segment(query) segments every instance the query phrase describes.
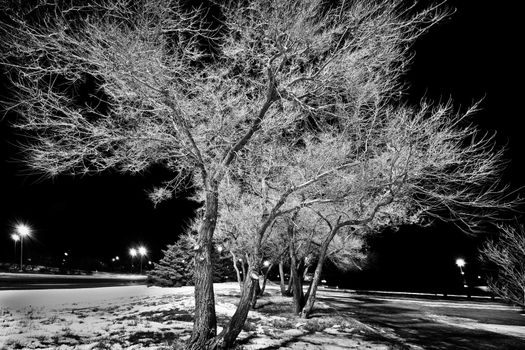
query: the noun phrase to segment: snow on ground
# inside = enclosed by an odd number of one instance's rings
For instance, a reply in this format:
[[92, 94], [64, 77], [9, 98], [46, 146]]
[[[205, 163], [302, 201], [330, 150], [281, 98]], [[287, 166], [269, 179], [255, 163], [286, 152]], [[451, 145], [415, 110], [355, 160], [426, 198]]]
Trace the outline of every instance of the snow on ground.
[[[165, 288], [134, 285], [130, 286], [74, 289], [22, 290], [0, 291], [0, 350], [23, 349], [96, 350], [178, 349], [191, 335], [194, 305], [193, 287]], [[292, 314], [290, 298], [282, 297], [277, 286], [269, 285], [264, 297], [259, 300], [257, 309], [250, 312], [246, 323], [239, 337], [239, 342], [243, 350], [276, 349], [301, 350], [382, 349], [421, 349], [397, 335], [394, 329], [363, 324], [348, 313], [339, 310], [338, 302], [330, 301], [329, 305], [318, 300], [315, 309], [325, 316], [303, 320]], [[482, 308], [496, 310], [510, 309], [507, 305], [483, 304], [417, 300], [399, 300], [395, 303], [411, 306], [418, 310], [422, 307], [427, 310], [422, 316], [427, 320], [457, 327], [487, 331], [519, 337], [525, 340], [525, 327], [482, 323], [470, 318], [446, 316], [440, 313], [439, 309], [468, 307], [472, 309]], [[219, 332], [234, 312], [239, 296], [238, 283], [215, 284], [217, 318]], [[360, 305], [365, 301], [349, 297], [348, 293], [330, 291], [330, 297], [347, 304]], [[374, 298], [384, 303], [392, 299]]]
[[[117, 287], [74, 289], [30, 290], [0, 291], [0, 350], [23, 349], [57, 349], [61, 350], [124, 349], [168, 349], [177, 348], [190, 337], [194, 304], [192, 287], [166, 288], [139, 286]], [[375, 330], [354, 320], [339, 318], [300, 320], [284, 310], [289, 308], [290, 299], [279, 296], [276, 288], [269, 287], [271, 297], [266, 296], [259, 301], [260, 311], [251, 311], [239, 340], [245, 350], [256, 350], [272, 346], [283, 349], [391, 349], [387, 342], [383, 343], [376, 341], [365, 340], [365, 335]], [[215, 285], [218, 322], [222, 326], [234, 312], [239, 293], [238, 283], [226, 283]], [[394, 335], [383, 334], [385, 339]]]
[[427, 317], [432, 320], [438, 322], [445, 324], [468, 329], [477, 330], [481, 330], [508, 335], [525, 339], [525, 326], [507, 325], [496, 324], [482, 323], [475, 320], [469, 318], [459, 317], [453, 317], [441, 315], [428, 314]]

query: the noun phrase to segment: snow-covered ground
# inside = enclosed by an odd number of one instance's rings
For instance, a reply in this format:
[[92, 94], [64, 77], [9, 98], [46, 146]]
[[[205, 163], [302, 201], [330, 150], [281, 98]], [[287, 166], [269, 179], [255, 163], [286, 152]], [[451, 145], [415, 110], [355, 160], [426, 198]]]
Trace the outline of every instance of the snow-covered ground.
[[[194, 303], [192, 287], [166, 288], [139, 286], [123, 286], [118, 287], [75, 289], [30, 290], [0, 291], [0, 349], [57, 349], [64, 350], [113, 349], [173, 349], [187, 340], [191, 332]], [[387, 345], [364, 340], [363, 336], [368, 330], [367, 326], [358, 323], [337, 319], [325, 324], [316, 320], [302, 322], [290, 315], [283, 315], [283, 306], [290, 304], [290, 299], [278, 296], [277, 289], [270, 286], [271, 297], [265, 297], [259, 301], [266, 313], [251, 311], [244, 330], [239, 337], [245, 349], [250, 350], [262, 349], [272, 345], [286, 349], [359, 349], [365, 346], [375, 349], [389, 349]], [[223, 325], [234, 312], [239, 293], [237, 283], [216, 284], [218, 324]], [[294, 344], [285, 345], [292, 339]]]
[[[133, 285], [128, 286], [97, 288], [0, 291], [0, 350], [25, 349], [91, 350], [100, 349], [177, 349], [188, 339], [191, 333], [194, 306], [193, 287], [168, 288], [150, 287]], [[325, 304], [321, 300], [316, 303], [316, 308], [323, 317], [317, 317], [307, 320], [300, 319], [291, 312], [291, 299], [280, 296], [277, 286], [269, 285], [265, 296], [258, 301], [258, 310], [251, 311], [239, 340], [243, 350], [269, 349], [309, 350], [376, 349], [422, 349], [402, 339], [393, 328], [366, 325], [355, 319], [352, 311], [340, 312], [338, 303], [343, 301], [347, 305], [363, 305], [364, 301], [340, 292], [326, 292], [335, 301]], [[445, 316], [430, 308], [424, 317], [427, 321], [450, 325], [455, 327], [476, 329], [514, 336], [520, 338], [525, 336], [524, 327], [485, 324], [469, 319]], [[239, 295], [238, 283], [215, 284], [219, 332], [234, 312]], [[420, 302], [413, 310], [419, 310], [420, 306], [442, 308], [449, 305], [443, 302], [396, 300], [396, 304], [403, 304], [405, 308]], [[451, 307], [458, 307], [457, 303], [449, 303]], [[495, 310], [505, 306], [493, 305]]]

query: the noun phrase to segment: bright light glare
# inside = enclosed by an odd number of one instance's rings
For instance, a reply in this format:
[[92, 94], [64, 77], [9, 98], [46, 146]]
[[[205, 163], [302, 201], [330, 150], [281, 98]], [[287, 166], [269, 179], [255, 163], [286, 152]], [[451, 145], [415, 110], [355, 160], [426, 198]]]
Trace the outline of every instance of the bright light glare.
[[147, 251], [145, 247], [142, 246], [138, 248], [138, 251], [141, 256], [143, 256], [147, 254]]
[[267, 267], [271, 264], [270, 263], [267, 259], [266, 261], [264, 261], [263, 265], [265, 266], [263, 267]]
[[220, 244], [218, 247], [217, 245], [217, 250], [220, 254], [222, 252], [223, 248]]
[[133, 257], [135, 257], [137, 254], [137, 250], [135, 248], [131, 248], [129, 251], [129, 254]]
[[11, 237], [15, 242], [19, 241], [20, 240], [20, 236], [16, 234], [12, 234]]
[[118, 261], [119, 260], [119, 256], [116, 256], [115, 259], [116, 260]]
[[18, 233], [21, 237], [29, 235], [31, 231], [29, 227], [27, 225], [23, 224], [18, 224], [16, 227], [16, 229]]
[[466, 263], [464, 259], [460, 258], [459, 257], [456, 261], [456, 265], [459, 267], [461, 267], [465, 266]]

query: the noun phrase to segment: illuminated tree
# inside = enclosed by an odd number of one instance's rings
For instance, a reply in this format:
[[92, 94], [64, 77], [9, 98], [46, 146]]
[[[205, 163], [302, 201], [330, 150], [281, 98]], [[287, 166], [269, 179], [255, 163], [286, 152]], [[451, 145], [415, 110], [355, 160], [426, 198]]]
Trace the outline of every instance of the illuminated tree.
[[502, 298], [525, 308], [525, 231], [522, 225], [520, 228], [506, 226], [501, 228], [500, 232], [496, 240], [488, 241], [481, 250], [481, 255], [484, 260], [497, 266], [497, 273], [489, 282], [489, 287], [494, 293]]
[[[269, 0], [265, 1], [231, 1], [215, 5], [221, 25], [211, 26], [206, 9], [188, 9], [175, 0], [110, 1], [94, 0], [88, 4], [72, 1], [60, 6], [40, 0], [36, 6], [24, 4], [21, 9], [4, 8], [4, 20], [0, 23], [2, 64], [11, 83], [12, 99], [4, 108], [17, 113], [14, 123], [29, 139], [23, 150], [31, 167], [50, 176], [61, 174], [81, 175], [111, 170], [140, 173], [157, 163], [170, 169], [174, 177], [149, 195], [155, 203], [173, 196], [191, 179], [203, 206], [198, 218], [197, 240], [194, 247], [195, 317], [189, 349], [230, 348], [244, 324], [260, 269], [262, 245], [274, 220], [303, 207], [339, 202], [350, 203], [337, 225], [363, 225], [403, 201], [416, 198], [405, 215], [449, 205], [482, 209], [499, 207], [497, 182], [487, 189], [485, 185], [497, 178], [500, 152], [492, 152], [490, 139], [478, 134], [464, 118], [453, 115], [448, 107], [409, 107], [402, 104], [402, 79], [410, 61], [410, 45], [444, 15], [435, 6], [420, 10], [400, 0], [374, 1]], [[213, 236], [219, 217], [219, 200], [229, 189], [228, 181], [248, 185], [250, 196], [264, 194], [252, 232], [252, 251], [241, 300], [229, 324], [217, 337], [212, 265]]]

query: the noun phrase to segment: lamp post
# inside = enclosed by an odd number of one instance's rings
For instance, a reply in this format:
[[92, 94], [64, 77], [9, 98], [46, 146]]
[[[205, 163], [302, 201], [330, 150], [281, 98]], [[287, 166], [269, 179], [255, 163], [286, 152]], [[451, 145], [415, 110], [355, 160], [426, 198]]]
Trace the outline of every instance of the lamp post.
[[143, 258], [147, 253], [147, 251], [145, 247], [142, 246], [138, 248], [138, 252], [140, 255], [140, 274], [142, 274], [142, 264]]
[[20, 271], [24, 270], [23, 269], [23, 239], [25, 236], [29, 236], [31, 231], [29, 227], [27, 225], [23, 224], [19, 224], [16, 226], [16, 230], [20, 239], [21, 252], [20, 257]]
[[461, 275], [462, 275], [463, 282], [463, 286], [466, 288], [467, 286], [465, 276], [465, 272], [464, 274], [463, 268], [466, 264], [465, 260], [461, 258], [457, 258], [459, 259], [456, 259], [456, 265], [459, 267]]
[[14, 232], [11, 236], [12, 240], [13, 238], [14, 244], [14, 259], [16, 262], [16, 249], [17, 243], [20, 239], [20, 236], [18, 234], [14, 234]]
[[133, 259], [137, 254], [137, 250], [135, 248], [131, 248], [129, 251], [129, 253], [131, 257], [131, 268], [130, 272], [133, 272]]

